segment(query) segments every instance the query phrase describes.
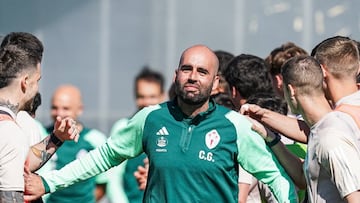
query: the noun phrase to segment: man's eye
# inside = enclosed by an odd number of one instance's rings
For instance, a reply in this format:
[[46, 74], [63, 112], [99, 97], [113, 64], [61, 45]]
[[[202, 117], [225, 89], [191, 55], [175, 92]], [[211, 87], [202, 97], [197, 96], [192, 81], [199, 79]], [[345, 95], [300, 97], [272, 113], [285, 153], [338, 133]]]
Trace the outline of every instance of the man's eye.
[[200, 70], [199, 72], [201, 76], [202, 74], [202, 76], [207, 74], [207, 71]]

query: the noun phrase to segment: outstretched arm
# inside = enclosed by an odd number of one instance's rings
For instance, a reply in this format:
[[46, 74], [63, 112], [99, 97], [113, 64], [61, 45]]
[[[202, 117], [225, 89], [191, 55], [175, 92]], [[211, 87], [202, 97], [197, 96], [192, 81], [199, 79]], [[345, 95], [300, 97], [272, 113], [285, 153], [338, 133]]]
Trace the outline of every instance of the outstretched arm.
[[266, 109], [254, 104], [246, 104], [241, 107], [240, 112], [242, 114], [247, 115], [252, 118], [260, 122], [265, 126], [289, 138], [302, 143], [307, 143], [307, 136], [309, 133], [309, 128], [304, 121], [289, 117], [270, 110]]
[[27, 158], [26, 164], [30, 171], [35, 171], [44, 165], [51, 157], [61, 145], [65, 140], [73, 140], [77, 142], [79, 135], [78, 133], [79, 131], [76, 126], [76, 122], [69, 118], [62, 119], [58, 117], [54, 125], [54, 131], [40, 142], [30, 147]]

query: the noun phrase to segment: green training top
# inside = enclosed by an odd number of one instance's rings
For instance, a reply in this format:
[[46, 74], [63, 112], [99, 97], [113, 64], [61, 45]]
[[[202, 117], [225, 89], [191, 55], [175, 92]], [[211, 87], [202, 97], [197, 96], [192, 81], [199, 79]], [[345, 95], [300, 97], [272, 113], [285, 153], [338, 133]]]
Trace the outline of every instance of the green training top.
[[294, 184], [266, 145], [263, 139], [251, 129], [251, 123], [247, 118], [236, 112], [216, 104], [211, 100], [207, 111], [201, 113], [193, 118], [188, 117], [182, 113], [175, 101], [168, 102], [145, 108], [137, 113], [129, 121], [127, 126], [109, 138], [106, 144], [92, 151], [86, 156], [69, 164], [60, 170], [44, 175], [43, 179], [51, 192], [68, 186], [76, 182], [86, 179], [117, 165], [126, 159], [134, 157], [140, 154], [144, 151], [149, 158], [150, 164], [147, 186], [144, 196], [144, 202], [228, 202], [237, 202], [238, 190], [238, 164], [261, 181], [269, 185], [273, 193], [279, 202], [298, 202]]

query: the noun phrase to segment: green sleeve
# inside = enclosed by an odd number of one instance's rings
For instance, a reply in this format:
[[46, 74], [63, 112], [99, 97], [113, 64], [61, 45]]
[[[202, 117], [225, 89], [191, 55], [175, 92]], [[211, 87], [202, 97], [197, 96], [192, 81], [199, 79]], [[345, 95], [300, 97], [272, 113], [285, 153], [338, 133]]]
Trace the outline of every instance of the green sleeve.
[[271, 151], [266, 145], [262, 137], [256, 133], [251, 129], [252, 123], [245, 117], [236, 112], [232, 112], [227, 115], [228, 119], [232, 121], [236, 129], [238, 138], [237, 137], [238, 155], [237, 160], [242, 167], [256, 178], [269, 186], [278, 202], [298, 202], [296, 189], [294, 183], [285, 171]]
[[[106, 137], [103, 133], [98, 130], [94, 129], [91, 129], [87, 134], [85, 138], [86, 141], [88, 142], [95, 148], [99, 147], [106, 142]], [[96, 184], [106, 184], [108, 181], [107, 172], [103, 173], [101, 173], [96, 176], [95, 179]]]
[[142, 145], [143, 130], [145, 121], [150, 112], [160, 107], [158, 105], [146, 108], [145, 108], [134, 115], [134, 117], [130, 119], [125, 128], [120, 129], [118, 132], [109, 137], [106, 143], [99, 147], [91, 151], [85, 156], [71, 162], [59, 170], [55, 170], [44, 174], [43, 178], [50, 188], [50, 192], [53, 192], [59, 189], [64, 188], [80, 181], [87, 179], [105, 171], [114, 166], [118, 165], [126, 159], [135, 157], [143, 152]]

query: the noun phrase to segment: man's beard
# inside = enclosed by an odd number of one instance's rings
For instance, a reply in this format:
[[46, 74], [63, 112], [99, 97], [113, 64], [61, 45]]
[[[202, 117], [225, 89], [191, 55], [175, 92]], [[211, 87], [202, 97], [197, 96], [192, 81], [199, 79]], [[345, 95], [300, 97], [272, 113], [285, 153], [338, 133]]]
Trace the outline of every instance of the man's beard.
[[20, 109], [27, 112], [31, 112], [33, 108], [34, 99], [36, 95], [35, 95], [24, 104], [22, 109]]
[[[191, 105], [199, 105], [203, 104], [209, 99], [211, 92], [212, 88], [203, 89], [199, 89], [199, 93], [190, 95], [191, 93], [184, 91], [183, 85], [182, 85], [177, 81], [175, 81], [175, 91], [178, 98], [185, 103]], [[212, 84], [209, 86], [212, 87]]]

